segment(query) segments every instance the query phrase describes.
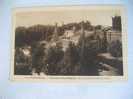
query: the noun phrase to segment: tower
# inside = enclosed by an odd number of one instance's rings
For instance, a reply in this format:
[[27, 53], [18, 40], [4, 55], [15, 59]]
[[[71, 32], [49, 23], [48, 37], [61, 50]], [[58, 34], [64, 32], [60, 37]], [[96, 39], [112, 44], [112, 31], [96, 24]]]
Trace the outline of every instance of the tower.
[[112, 17], [112, 26], [113, 30], [121, 31], [122, 30], [121, 21], [121, 16], [116, 16]]

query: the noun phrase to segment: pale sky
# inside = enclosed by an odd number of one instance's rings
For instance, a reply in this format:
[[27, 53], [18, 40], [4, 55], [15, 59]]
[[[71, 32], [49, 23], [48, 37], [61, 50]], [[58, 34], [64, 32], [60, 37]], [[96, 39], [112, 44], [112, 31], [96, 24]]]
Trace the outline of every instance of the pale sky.
[[91, 22], [92, 25], [107, 25], [112, 26], [112, 17], [115, 15], [120, 15], [120, 11], [118, 10], [113, 10], [115, 9], [111, 10], [112, 9], [105, 10], [107, 9], [101, 10], [93, 10], [85, 9], [87, 10], [77, 9], [79, 10], [74, 9], [72, 10], [52, 10], [48, 11], [44, 10], [43, 12], [43, 10], [39, 11], [34, 11], [18, 12], [16, 14], [16, 25], [15, 25], [16, 27], [21, 26], [26, 26], [26, 27], [38, 24], [46, 25], [50, 24], [48, 25], [54, 25], [56, 21], [60, 26], [63, 22], [64, 24], [74, 22], [87, 21], [87, 20]]

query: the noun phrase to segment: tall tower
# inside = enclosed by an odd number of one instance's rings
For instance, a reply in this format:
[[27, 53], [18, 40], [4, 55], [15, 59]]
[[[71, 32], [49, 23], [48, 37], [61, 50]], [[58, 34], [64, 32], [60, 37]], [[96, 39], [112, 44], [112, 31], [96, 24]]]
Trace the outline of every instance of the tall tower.
[[114, 30], [121, 31], [122, 30], [121, 21], [121, 16], [116, 16], [112, 17], [112, 27]]

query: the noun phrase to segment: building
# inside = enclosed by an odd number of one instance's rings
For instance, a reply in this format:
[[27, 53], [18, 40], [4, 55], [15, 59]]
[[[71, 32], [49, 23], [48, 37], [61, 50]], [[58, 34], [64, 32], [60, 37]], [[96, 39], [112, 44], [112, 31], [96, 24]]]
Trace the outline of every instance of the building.
[[112, 26], [113, 30], [120, 31], [122, 30], [121, 20], [121, 16], [116, 16], [112, 17]]

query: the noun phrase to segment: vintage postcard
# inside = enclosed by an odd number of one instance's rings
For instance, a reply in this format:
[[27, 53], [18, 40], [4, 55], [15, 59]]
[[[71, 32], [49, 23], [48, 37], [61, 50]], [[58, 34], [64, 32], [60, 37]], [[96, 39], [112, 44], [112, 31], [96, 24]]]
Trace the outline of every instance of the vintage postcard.
[[100, 81], [127, 80], [127, 34], [126, 16], [124, 7], [120, 5], [84, 5], [86, 6], [80, 5], [82, 6], [57, 6], [41, 7], [21, 8], [17, 8], [13, 9], [12, 14], [12, 32], [11, 65], [11, 80], [24, 80], [28, 81], [32, 80], [45, 81], [91, 81]]

